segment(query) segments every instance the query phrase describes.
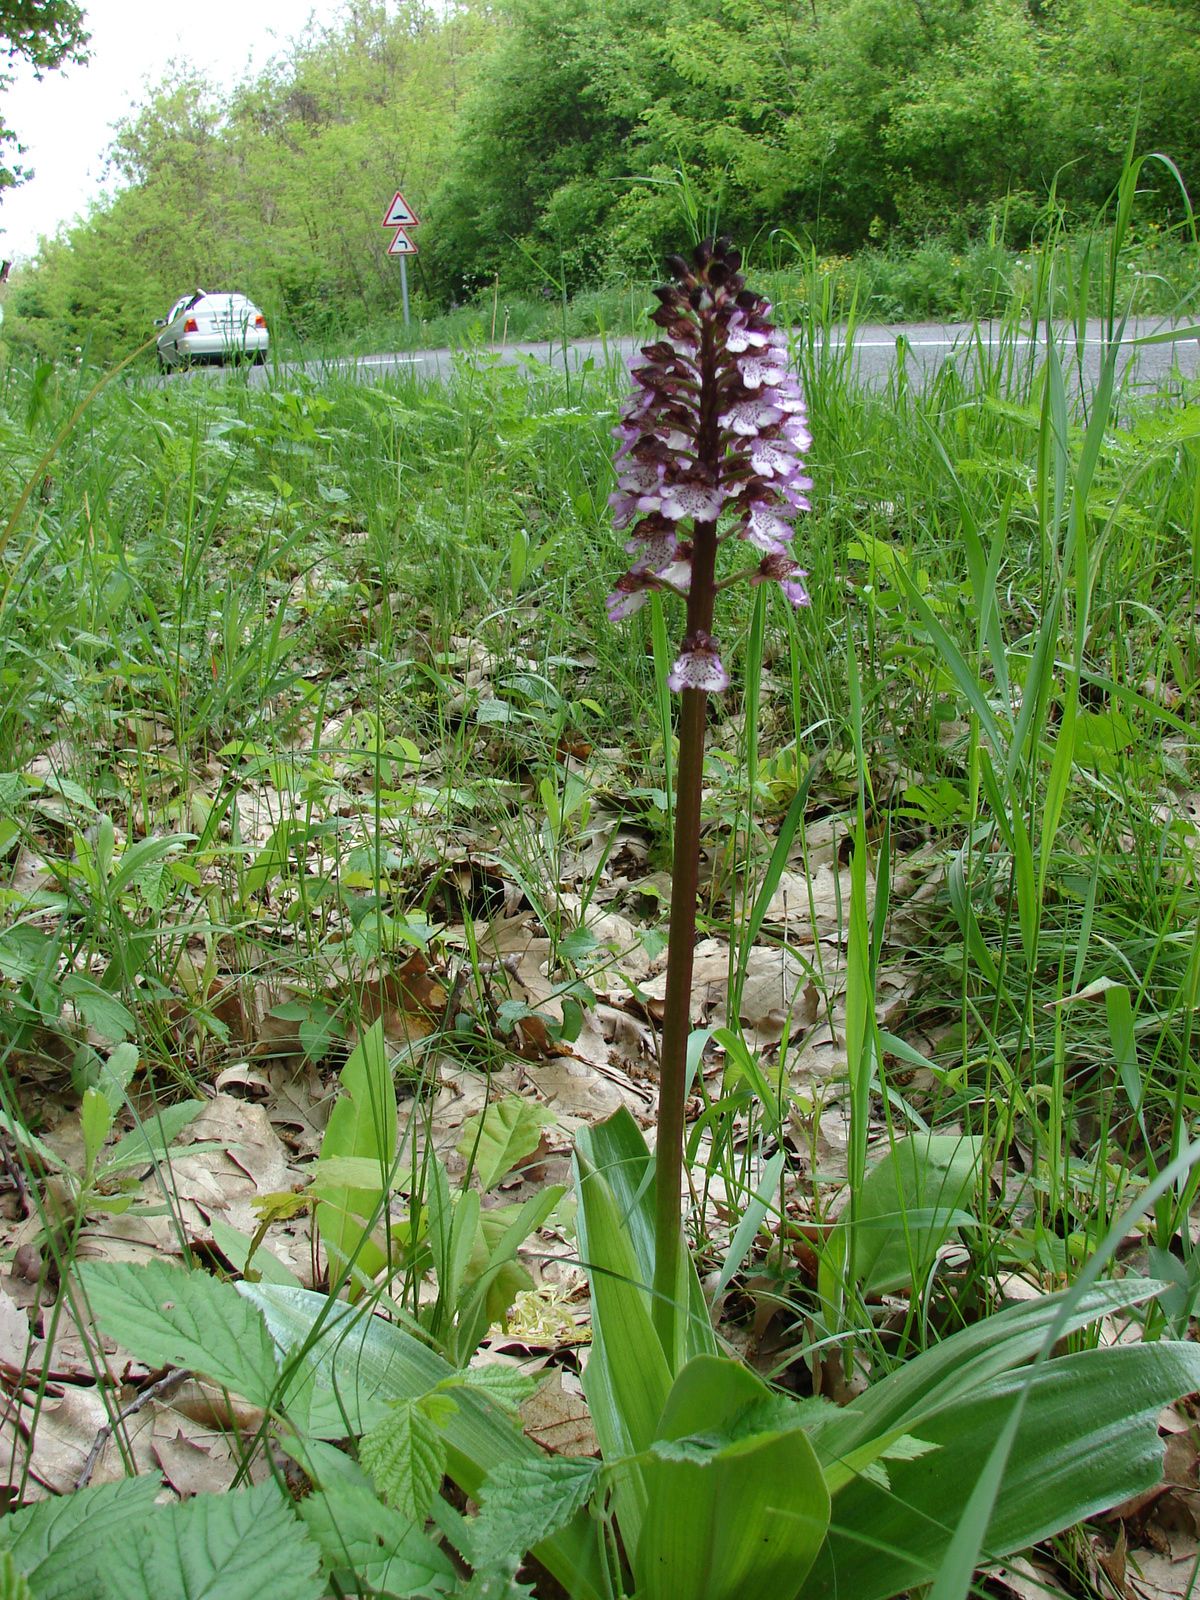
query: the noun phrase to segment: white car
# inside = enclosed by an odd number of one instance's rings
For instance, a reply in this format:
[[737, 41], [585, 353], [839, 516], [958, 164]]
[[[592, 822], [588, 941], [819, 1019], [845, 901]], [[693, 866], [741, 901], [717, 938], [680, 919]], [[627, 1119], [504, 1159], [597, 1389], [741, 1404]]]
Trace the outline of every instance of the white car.
[[269, 334], [264, 316], [248, 297], [234, 293], [212, 293], [199, 290], [178, 301], [167, 318], [155, 320], [160, 331], [157, 341], [159, 370], [203, 360], [251, 359], [256, 365], [265, 363], [269, 346]]

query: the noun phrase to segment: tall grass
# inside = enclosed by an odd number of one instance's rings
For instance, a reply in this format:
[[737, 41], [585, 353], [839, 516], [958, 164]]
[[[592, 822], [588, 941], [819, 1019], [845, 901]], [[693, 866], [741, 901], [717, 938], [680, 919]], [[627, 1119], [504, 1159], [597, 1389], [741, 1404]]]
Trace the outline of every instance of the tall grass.
[[[787, 276], [813, 425], [814, 511], [802, 531], [815, 603], [799, 618], [747, 601], [721, 627], [742, 676], [711, 719], [709, 927], [762, 876], [783, 820], [796, 850], [827, 817], [855, 875], [836, 940], [795, 948], [818, 990], [819, 1010], [853, 1045], [842, 1083], [789, 1082], [787, 1060], [739, 1057], [706, 1108], [699, 1200], [718, 1176], [731, 1203], [779, 1212], [762, 1172], [777, 1146], [804, 1172], [818, 1228], [840, 1186], [812, 1168], [804, 1130], [839, 1093], [854, 1107], [850, 1176], [861, 1181], [870, 1122], [962, 1128], [984, 1141], [974, 1220], [954, 1261], [916, 1292], [900, 1331], [844, 1284], [834, 1338], [850, 1332], [876, 1371], [994, 1303], [1014, 1271], [1048, 1286], [1074, 1277], [1123, 1205], [1175, 1157], [1200, 1105], [1194, 1019], [1199, 978], [1195, 612], [1200, 561], [1200, 448], [1193, 383], [1175, 375], [1151, 398], [1115, 379], [1129, 256], [1119, 228], [1088, 246], [1056, 235], [1000, 303], [967, 297], [954, 314], [1003, 312], [1003, 333], [920, 380], [898, 370], [883, 390], [858, 381], [853, 327], [879, 313], [880, 288], [847, 301], [826, 262]], [[335, 1012], [332, 1037], [356, 1023], [367, 974], [433, 939], [432, 927], [478, 911], [447, 838], [494, 853], [555, 940], [550, 970], [567, 985], [585, 970], [560, 899], [565, 856], [594, 806], [641, 826], [658, 862], [671, 848], [661, 662], [681, 619], [669, 599], [657, 648], [650, 612], [620, 635], [598, 620], [620, 550], [607, 518], [611, 416], [624, 380], [617, 364], [569, 380], [554, 365], [499, 366], [481, 307], [447, 384], [278, 376], [270, 386], [118, 382], [101, 392], [38, 481], [3, 553], [0, 631], [0, 845], [4, 850], [0, 1076], [13, 1106], [30, 1059], [66, 1061], [81, 1085], [96, 1067], [73, 1016], [132, 1034], [164, 1093], [208, 1078], [233, 1046], [213, 996], [253, 974], [275, 1000], [299, 997]], [[10, 360], [0, 387], [0, 472], [10, 504], [93, 379]], [[1181, 1284], [1176, 1323], [1195, 1295], [1187, 1183], [1159, 1199], [1150, 1244]], [[179, 847], [118, 888], [99, 854], [107, 817], [120, 845], [174, 836]], [[775, 1294], [800, 1328], [812, 1311], [811, 1287], [776, 1214]], [[885, 965], [910, 982], [907, 1015], [878, 1028], [870, 1001]], [[1084, 310], [1107, 313], [1100, 386], [1083, 379]], [[626, 300], [597, 300], [567, 332], [621, 326]], [[918, 919], [905, 916], [903, 881], [918, 869], [939, 885]], [[711, 1214], [697, 1206], [693, 1237], [704, 1252]], [[647, 901], [631, 892], [622, 908], [648, 926]], [[248, 833], [249, 800], [277, 811]], [[592, 751], [568, 779], [566, 746]], [[509, 317], [509, 341], [540, 326]]]

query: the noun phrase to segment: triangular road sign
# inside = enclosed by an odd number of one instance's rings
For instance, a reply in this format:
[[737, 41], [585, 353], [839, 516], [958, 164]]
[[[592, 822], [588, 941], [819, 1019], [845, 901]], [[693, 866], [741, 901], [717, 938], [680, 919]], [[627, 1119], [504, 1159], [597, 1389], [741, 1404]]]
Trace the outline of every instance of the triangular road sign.
[[383, 226], [414, 226], [419, 224], [419, 220], [406, 201], [400, 191], [396, 192], [383, 220]]
[[403, 228], [399, 228], [389, 247], [387, 252], [389, 256], [405, 255], [418, 253], [416, 245]]

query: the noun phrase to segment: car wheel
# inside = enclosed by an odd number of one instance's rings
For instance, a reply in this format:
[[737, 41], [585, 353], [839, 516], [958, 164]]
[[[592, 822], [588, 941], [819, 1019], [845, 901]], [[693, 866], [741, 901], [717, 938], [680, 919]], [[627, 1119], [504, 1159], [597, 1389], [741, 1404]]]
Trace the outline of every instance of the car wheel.
[[255, 352], [253, 359], [253, 365], [256, 367], [262, 367], [266, 365], [266, 352], [261, 349]]
[[157, 369], [160, 375], [165, 375], [169, 370], [168, 365], [161, 351], [156, 354], [156, 361]]

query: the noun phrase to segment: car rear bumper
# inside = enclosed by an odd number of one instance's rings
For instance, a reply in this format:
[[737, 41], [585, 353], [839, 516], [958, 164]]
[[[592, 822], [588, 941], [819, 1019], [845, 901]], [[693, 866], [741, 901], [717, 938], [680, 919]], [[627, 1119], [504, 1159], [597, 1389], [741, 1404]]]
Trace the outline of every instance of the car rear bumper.
[[244, 337], [225, 337], [218, 333], [201, 333], [182, 335], [176, 340], [159, 342], [159, 352], [169, 361], [208, 359], [234, 359], [240, 356], [265, 355], [269, 348], [269, 331], [264, 329], [248, 329]]

